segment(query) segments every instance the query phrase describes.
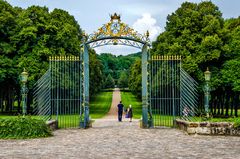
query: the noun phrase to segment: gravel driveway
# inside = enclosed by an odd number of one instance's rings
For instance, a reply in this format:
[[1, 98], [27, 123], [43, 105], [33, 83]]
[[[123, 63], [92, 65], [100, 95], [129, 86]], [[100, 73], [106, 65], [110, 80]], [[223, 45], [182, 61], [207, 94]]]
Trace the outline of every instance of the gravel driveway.
[[229, 158], [240, 159], [240, 137], [210, 136], [190, 136], [180, 130], [167, 128], [157, 129], [143, 129], [139, 128], [139, 120], [133, 120], [133, 122], [128, 122], [125, 118], [122, 123], [117, 121], [116, 110], [117, 112], [116, 105], [121, 100], [119, 89], [114, 89], [112, 107], [107, 116], [102, 119], [98, 119], [93, 123], [93, 127], [88, 129], [63, 129], [55, 131], [53, 137], [39, 139], [19, 140], [0, 140], [0, 159], [9, 159], [13, 158], [30, 159], [72, 159], [70, 158], [79, 159], [83, 158], [110, 159], [141, 158], [149, 158], [166, 159], [170, 158], [189, 159], [193, 159], [197, 158], [202, 159], [231, 159]]
[[139, 123], [136, 119], [131, 123], [127, 121], [119, 122], [114, 119], [103, 119], [101, 120], [96, 120], [92, 128], [84, 130], [82, 129], [72, 129], [58, 130], [54, 132], [54, 137], [40, 139], [20, 140], [0, 140], [0, 159], [21, 158], [41, 158], [45, 159], [54, 158], [61, 158], [65, 159], [72, 158], [96, 158], [100, 159], [102, 158], [106, 159], [111, 158], [117, 159], [128, 158], [185, 158], [200, 158], [198, 159], [207, 158], [218, 158], [216, 159], [225, 158], [223, 159], [229, 158], [240, 159], [240, 137], [210, 136], [190, 136], [176, 129], [169, 129], [165, 128], [161, 129], [139, 129]]

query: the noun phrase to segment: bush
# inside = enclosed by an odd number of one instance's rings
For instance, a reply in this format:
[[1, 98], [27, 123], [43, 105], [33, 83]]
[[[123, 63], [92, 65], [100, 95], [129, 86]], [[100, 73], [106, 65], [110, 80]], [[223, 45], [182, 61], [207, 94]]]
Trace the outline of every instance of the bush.
[[236, 118], [234, 122], [234, 127], [236, 128], [240, 128], [240, 118]]
[[30, 117], [19, 117], [15, 118], [4, 118], [0, 119], [0, 138], [5, 139], [20, 139], [35, 138], [52, 136], [52, 132], [51, 131], [47, 126], [43, 120], [33, 119]]

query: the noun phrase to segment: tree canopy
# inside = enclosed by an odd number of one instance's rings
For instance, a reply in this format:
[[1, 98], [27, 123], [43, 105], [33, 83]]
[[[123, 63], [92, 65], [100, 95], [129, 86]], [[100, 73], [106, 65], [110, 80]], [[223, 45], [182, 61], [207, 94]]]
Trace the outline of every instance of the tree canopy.
[[124, 88], [128, 87], [128, 79], [126, 79], [129, 73], [130, 68], [133, 63], [138, 59], [140, 59], [141, 53], [138, 53], [126, 55], [125, 56], [121, 55], [118, 56], [110, 54], [111, 53], [103, 53], [99, 55], [98, 54], [98, 59], [100, 60], [103, 65], [103, 76], [106, 78], [110, 74], [113, 79], [114, 79], [115, 83], [116, 84], [121, 87], [125, 87]]
[[[29, 75], [28, 81], [29, 95], [28, 95], [30, 101], [31, 99], [33, 86], [36, 82], [47, 70], [49, 66], [48, 58], [51, 56], [65, 55], [63, 56], [73, 55], [78, 56], [80, 52], [80, 48], [82, 36], [82, 30], [74, 17], [67, 12], [61, 9], [55, 9], [49, 13], [48, 7], [32, 6], [24, 9], [13, 7], [5, 1], [0, 0], [0, 79], [0, 107], [2, 111], [12, 110], [15, 99], [18, 99], [18, 108], [19, 110], [21, 97], [19, 76], [25, 67]], [[96, 54], [92, 49], [90, 52], [90, 95], [100, 90], [102, 82], [102, 64], [97, 58]], [[28, 107], [30, 106], [30, 102], [28, 102]]]
[[[238, 73], [240, 60], [240, 18], [223, 19], [222, 14], [218, 7], [210, 1], [204, 1], [199, 3], [185, 2], [174, 12], [168, 15], [165, 30], [157, 38], [157, 40], [152, 43], [151, 55], [181, 55], [182, 59], [182, 66], [199, 84], [199, 90], [200, 108], [203, 107], [203, 85], [205, 84], [204, 73], [208, 66], [212, 73], [211, 82], [210, 82], [212, 98], [211, 99], [211, 112], [223, 115], [225, 108], [228, 116], [228, 109], [231, 104], [231, 115], [234, 106], [236, 114], [239, 103], [239, 87], [240, 89], [239, 81], [240, 77]], [[137, 86], [141, 87], [141, 80], [137, 80], [139, 76], [136, 76], [136, 72], [139, 72], [141, 65], [137, 61], [132, 67], [131, 74], [130, 72], [131, 87], [130, 87], [133, 92], [137, 92]]]

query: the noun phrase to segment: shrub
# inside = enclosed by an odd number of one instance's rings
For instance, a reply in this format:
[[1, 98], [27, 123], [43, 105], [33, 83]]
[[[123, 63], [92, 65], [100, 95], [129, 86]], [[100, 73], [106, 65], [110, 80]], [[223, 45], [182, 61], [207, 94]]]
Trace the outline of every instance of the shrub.
[[236, 118], [234, 122], [234, 127], [236, 128], [240, 128], [240, 118]]
[[1, 118], [0, 121], [0, 138], [5, 139], [20, 139], [35, 138], [52, 136], [52, 132], [51, 131], [47, 126], [43, 120], [34, 119], [30, 117], [19, 117], [21, 116], [14, 118]]

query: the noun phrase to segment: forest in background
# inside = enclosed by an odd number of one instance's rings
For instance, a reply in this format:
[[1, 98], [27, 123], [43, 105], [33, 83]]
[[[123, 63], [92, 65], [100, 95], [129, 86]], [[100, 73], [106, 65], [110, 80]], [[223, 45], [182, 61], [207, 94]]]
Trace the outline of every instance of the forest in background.
[[129, 82], [128, 78], [130, 74], [130, 70], [132, 65], [136, 60], [140, 60], [141, 58], [141, 52], [127, 55], [124, 56], [122, 55], [117, 56], [110, 53], [100, 53], [102, 54], [98, 55], [98, 59], [102, 62], [103, 68], [103, 75], [104, 79], [103, 88], [114, 88], [115, 84], [116, 85], [121, 88], [127, 88], [129, 84]]
[[[168, 15], [165, 29], [152, 44], [151, 55], [182, 55], [182, 67], [199, 83], [199, 109], [203, 110], [203, 98], [204, 72], [208, 66], [212, 73], [211, 84], [211, 102], [210, 107], [213, 114], [217, 116], [238, 116], [237, 111], [239, 107], [240, 83], [240, 18], [224, 19], [221, 12], [217, 6], [209, 1], [205, 1], [198, 3], [184, 2], [175, 12]], [[5, 1], [0, 0], [0, 104], [0, 111], [5, 112], [12, 112], [17, 100], [17, 112], [20, 112], [21, 94], [19, 76], [25, 66], [30, 76], [28, 84], [29, 91], [28, 108], [29, 110], [32, 99], [32, 89], [35, 82], [45, 73], [48, 68], [48, 56], [59, 55], [79, 55], [82, 36], [82, 30], [74, 18], [66, 11], [59, 9], [55, 9], [50, 12], [47, 7], [32, 6], [26, 9], [22, 9], [17, 7], [13, 7]], [[94, 50], [90, 50], [90, 94], [94, 94], [103, 88], [110, 87], [108, 82], [118, 84], [122, 87], [128, 86], [132, 92], [141, 98], [141, 63], [140, 59], [126, 56], [118, 57], [109, 54], [97, 55]], [[126, 82], [126, 76], [128, 77], [128, 81]], [[124, 61], [124, 65], [121, 61]]]

